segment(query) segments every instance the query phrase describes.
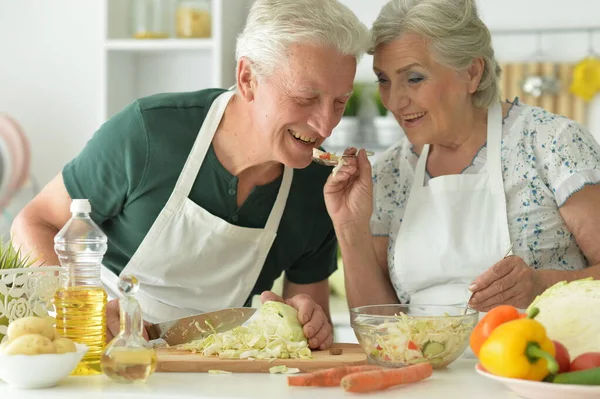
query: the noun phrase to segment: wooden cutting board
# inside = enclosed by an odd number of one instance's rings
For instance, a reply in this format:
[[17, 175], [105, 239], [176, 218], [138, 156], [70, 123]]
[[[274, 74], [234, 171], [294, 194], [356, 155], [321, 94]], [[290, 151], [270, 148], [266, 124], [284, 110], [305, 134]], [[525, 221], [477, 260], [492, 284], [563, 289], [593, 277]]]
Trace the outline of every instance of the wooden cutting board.
[[242, 373], [268, 373], [270, 368], [277, 365], [285, 365], [290, 368], [297, 368], [302, 372], [309, 372], [321, 369], [347, 365], [361, 365], [367, 363], [366, 352], [357, 344], [338, 343], [331, 348], [341, 349], [342, 353], [338, 355], [332, 355], [329, 350], [312, 352], [314, 359], [302, 360], [291, 359], [270, 361], [262, 360], [219, 359], [215, 357], [205, 357], [199, 354], [170, 348], [163, 348], [157, 349], [158, 362], [156, 372], [206, 372], [210, 370], [219, 370]]

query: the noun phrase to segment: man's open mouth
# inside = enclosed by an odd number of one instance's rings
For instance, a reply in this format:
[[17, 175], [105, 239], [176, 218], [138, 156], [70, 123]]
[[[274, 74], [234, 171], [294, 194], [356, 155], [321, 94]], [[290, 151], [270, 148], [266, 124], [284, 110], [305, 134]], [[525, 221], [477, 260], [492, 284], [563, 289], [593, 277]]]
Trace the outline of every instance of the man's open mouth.
[[315, 138], [307, 137], [300, 134], [290, 129], [287, 129], [288, 133], [290, 133], [296, 140], [306, 144], [311, 144], [315, 143], [317, 139]]

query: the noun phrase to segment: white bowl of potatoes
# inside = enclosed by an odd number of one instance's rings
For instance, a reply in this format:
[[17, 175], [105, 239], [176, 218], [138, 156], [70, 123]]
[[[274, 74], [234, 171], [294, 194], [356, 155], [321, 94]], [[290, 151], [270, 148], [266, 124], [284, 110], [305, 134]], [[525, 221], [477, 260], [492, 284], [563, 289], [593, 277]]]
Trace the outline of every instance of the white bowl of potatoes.
[[0, 346], [0, 378], [8, 384], [17, 388], [30, 389], [48, 388], [55, 386], [62, 380], [70, 375], [88, 350], [86, 345], [78, 344], [66, 338], [61, 337], [54, 328], [54, 320], [50, 317], [45, 318], [35, 317], [27, 317], [13, 321], [9, 324], [6, 339]]

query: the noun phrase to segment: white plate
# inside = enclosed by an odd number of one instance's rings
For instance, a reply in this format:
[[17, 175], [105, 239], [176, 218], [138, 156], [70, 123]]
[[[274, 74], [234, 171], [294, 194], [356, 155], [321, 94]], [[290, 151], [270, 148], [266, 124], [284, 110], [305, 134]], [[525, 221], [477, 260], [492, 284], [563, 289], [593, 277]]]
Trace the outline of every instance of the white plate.
[[530, 399], [596, 399], [600, 398], [600, 386], [575, 385], [567, 384], [558, 384], [502, 377], [491, 374], [483, 370], [479, 364], [475, 367], [477, 373], [487, 378], [501, 382], [508, 388], [518, 395]]

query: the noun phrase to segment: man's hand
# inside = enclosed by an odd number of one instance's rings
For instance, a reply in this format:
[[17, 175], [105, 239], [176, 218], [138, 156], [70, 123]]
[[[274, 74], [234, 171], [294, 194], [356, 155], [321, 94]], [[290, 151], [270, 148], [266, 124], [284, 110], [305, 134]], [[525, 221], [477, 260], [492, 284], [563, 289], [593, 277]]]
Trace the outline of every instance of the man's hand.
[[474, 294], [469, 305], [473, 308], [482, 312], [486, 312], [499, 305], [505, 304], [514, 306], [521, 309], [527, 308], [536, 296], [543, 292], [544, 288], [536, 271], [525, 263], [522, 258], [515, 256], [510, 256], [495, 264], [474, 280], [472, 290]]
[[[120, 330], [120, 309], [118, 299], [115, 299], [108, 302], [106, 308], [106, 313], [107, 335], [106, 342], [109, 343], [113, 338], [119, 334]], [[144, 322], [143, 337], [147, 340], [149, 339], [147, 329], [151, 324], [145, 321]]]
[[298, 294], [286, 300], [270, 291], [266, 291], [261, 294], [261, 302], [274, 301], [285, 303], [295, 308], [298, 312], [298, 319], [303, 326], [303, 332], [308, 341], [310, 348], [324, 350], [329, 348], [333, 342], [333, 328], [321, 306], [319, 305], [306, 294]]

